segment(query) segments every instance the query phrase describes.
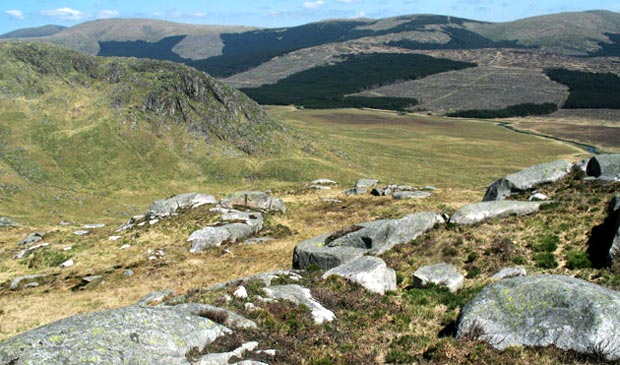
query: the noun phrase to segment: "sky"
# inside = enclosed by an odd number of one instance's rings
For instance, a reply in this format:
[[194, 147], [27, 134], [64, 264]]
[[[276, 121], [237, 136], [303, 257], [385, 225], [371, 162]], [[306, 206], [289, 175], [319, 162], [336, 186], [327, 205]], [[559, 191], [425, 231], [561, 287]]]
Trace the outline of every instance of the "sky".
[[457, 16], [471, 19], [497, 22], [514, 20], [531, 16], [568, 11], [578, 11], [598, 9], [620, 12], [620, 0], [441, 0], [237, 0], [179, 0], [175, 1], [151, 0], [0, 0], [0, 34], [16, 29], [53, 24], [69, 26], [92, 20], [108, 18], [152, 18], [186, 23], [222, 25], [242, 25], [264, 27], [281, 27], [298, 25], [320, 20], [338, 18], [355, 18], [359, 17], [378, 18], [411, 14], [436, 14]]

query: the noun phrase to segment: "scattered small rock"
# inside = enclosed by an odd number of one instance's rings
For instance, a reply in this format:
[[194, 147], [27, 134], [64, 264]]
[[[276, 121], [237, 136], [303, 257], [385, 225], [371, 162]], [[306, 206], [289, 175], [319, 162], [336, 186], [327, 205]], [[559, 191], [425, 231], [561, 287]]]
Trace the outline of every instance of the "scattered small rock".
[[37, 279], [42, 279], [46, 277], [45, 275], [35, 274], [33, 275], [27, 275], [19, 277], [16, 278], [11, 281], [9, 288], [12, 290], [16, 290], [19, 288], [20, 284], [21, 283], [26, 281], [29, 282], [25, 284], [34, 282], [38, 282]]
[[125, 244], [119, 247], [121, 248], [118, 249], [123, 250], [127, 249], [131, 247], [131, 245], [127, 244]]
[[311, 184], [316, 185], [335, 185], [338, 183], [334, 181], [329, 179], [321, 178], [319, 179], [317, 179], [311, 182]]
[[105, 224], [97, 223], [94, 223], [90, 224], [85, 224], [84, 223], [83, 228], [88, 229], [97, 229], [104, 228], [105, 226]]
[[60, 265], [61, 268], [65, 268], [70, 267], [74, 265], [74, 263], [73, 259], [69, 259], [62, 263]]
[[356, 181], [355, 187], [358, 188], [372, 188], [376, 186], [378, 184], [379, 180], [373, 179], [360, 179]]
[[121, 239], [123, 237], [121, 236], [110, 236], [109, 239], [111, 241], [117, 241]]
[[73, 249], [73, 247], [71, 246], [66, 246], [68, 247], [64, 247], [63, 250], [64, 251], [69, 251]]
[[0, 217], [0, 227], [14, 227], [18, 226], [18, 224], [9, 218], [7, 217]]
[[264, 192], [250, 191], [245, 191], [241, 192], [237, 192], [229, 194], [219, 202], [221, 206], [227, 208], [233, 208], [237, 206], [264, 211], [286, 213], [286, 207], [282, 199], [278, 198], [275, 198]]
[[415, 271], [413, 275], [414, 286], [421, 289], [430, 283], [447, 287], [450, 292], [455, 292], [463, 287], [464, 280], [464, 276], [458, 272], [456, 267], [452, 265], [444, 263], [432, 265], [422, 267]]
[[342, 200], [333, 198], [321, 198], [321, 201], [329, 203], [342, 203]]
[[248, 294], [246, 288], [243, 286], [239, 286], [237, 290], [233, 293], [233, 296], [239, 299], [246, 299], [248, 298]]
[[91, 232], [87, 230], [77, 230], [73, 232], [75, 233], [74, 234], [78, 236], [84, 236], [89, 234]]
[[549, 199], [551, 198], [546, 195], [538, 192], [533, 194], [527, 199], [530, 201], [546, 201], [551, 200]]
[[501, 280], [514, 277], [527, 276], [527, 271], [525, 268], [521, 267], [516, 267], [514, 268], [505, 268], [501, 270], [497, 273], [492, 276], [491, 277], [492, 280]]
[[134, 275], [134, 271], [131, 269], [126, 269], [123, 271], [123, 275], [127, 277], [130, 277]]
[[19, 245], [23, 245], [32, 244], [40, 241], [44, 238], [45, 234], [46, 233], [40, 232], [33, 232], [28, 234], [28, 235], [18, 242]]
[[154, 306], [163, 302], [167, 298], [174, 295], [174, 291], [170, 289], [164, 290], [152, 292], [146, 295], [139, 300], [136, 304], [138, 306]]
[[315, 190], [331, 190], [331, 187], [327, 186], [317, 185], [311, 185], [307, 188]]
[[393, 198], [398, 200], [411, 199], [425, 198], [431, 196], [431, 193], [423, 191], [399, 191], [392, 194]]

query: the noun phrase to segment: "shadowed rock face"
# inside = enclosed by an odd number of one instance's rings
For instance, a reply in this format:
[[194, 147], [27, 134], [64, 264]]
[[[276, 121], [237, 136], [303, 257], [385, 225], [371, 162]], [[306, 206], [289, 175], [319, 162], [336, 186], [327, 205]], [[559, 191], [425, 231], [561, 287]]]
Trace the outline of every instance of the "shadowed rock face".
[[339, 237], [335, 237], [331, 234], [322, 235], [300, 243], [296, 246], [293, 256], [293, 269], [304, 269], [311, 265], [318, 265], [321, 269], [328, 270], [369, 253], [375, 255], [379, 255], [391, 249], [396, 245], [406, 243], [431, 229], [437, 224], [444, 223], [444, 219], [438, 214], [430, 212], [425, 212], [408, 215], [400, 219], [375, 221], [360, 224], [361, 229], [346, 233]]
[[539, 184], [554, 182], [566, 176], [569, 172], [570, 165], [567, 161], [561, 160], [535, 165], [497, 180], [489, 186], [483, 201], [489, 201], [502, 200], [512, 193], [530, 189]]
[[173, 307], [165, 308], [145, 308], [137, 306], [78, 315], [29, 331], [0, 343], [0, 364], [60, 365], [75, 364], [159, 364], [163, 365], [178, 364], [191, 364], [184, 356], [193, 347], [203, 347], [217, 338], [231, 332], [227, 328], [185, 310], [177, 310]]
[[554, 345], [561, 349], [602, 356], [609, 360], [620, 360], [620, 293], [579, 279], [556, 275], [541, 275], [539, 276], [521, 277], [502, 280], [485, 288], [481, 293], [463, 308], [457, 324], [457, 337], [469, 336], [487, 342], [494, 347], [501, 350], [513, 345], [544, 346]]
[[601, 178], [607, 178], [616, 179], [620, 178], [620, 154], [608, 154], [604, 155], [599, 155], [591, 158], [587, 165], [586, 172], [588, 176], [596, 177]]
[[510, 201], [506, 200], [504, 201], [492, 201], [475, 203], [469, 204], [458, 209], [450, 219], [450, 223], [462, 225], [470, 225], [482, 222], [489, 219], [509, 216], [514, 214], [520, 216], [534, 213], [539, 211], [540, 207], [549, 203], [541, 202], [534, 202]]

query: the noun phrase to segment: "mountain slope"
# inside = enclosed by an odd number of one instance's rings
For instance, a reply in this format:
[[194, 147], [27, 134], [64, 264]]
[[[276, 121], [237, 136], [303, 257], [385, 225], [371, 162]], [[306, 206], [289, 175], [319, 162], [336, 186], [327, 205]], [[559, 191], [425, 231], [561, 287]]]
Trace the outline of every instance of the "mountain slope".
[[45, 25], [45, 26], [29, 28], [20, 29], [0, 35], [0, 39], [22, 38], [43, 37], [51, 36], [60, 32], [67, 27], [56, 25]]
[[182, 57], [190, 59], [203, 59], [221, 54], [223, 44], [220, 38], [220, 33], [234, 33], [253, 29], [252, 27], [230, 26], [220, 26], [185, 24], [151, 19], [104, 19], [83, 23], [63, 30], [55, 34], [45, 37], [35, 38], [41, 41], [60, 45], [94, 55], [100, 51], [99, 42], [117, 41], [122, 42], [142, 40], [148, 42], [155, 42], [169, 36], [186, 36], [174, 46], [174, 51]]
[[[243, 94], [216, 81], [207, 75], [189, 67], [169, 62], [130, 59], [98, 58], [55, 46], [36, 43], [8, 42], [0, 44], [0, 188], [1, 214], [10, 212], [14, 216], [34, 214], [54, 201], [52, 212], [44, 211], [39, 214], [93, 214], [107, 198], [122, 202], [111, 214], [119, 215], [128, 205], [182, 190], [195, 189], [198, 185], [237, 186], [243, 184], [248, 177], [268, 174], [254, 165], [267, 155], [278, 156], [284, 149], [290, 158], [302, 153], [303, 140], [295, 139], [257, 105]], [[280, 175], [272, 174], [275, 181]]]

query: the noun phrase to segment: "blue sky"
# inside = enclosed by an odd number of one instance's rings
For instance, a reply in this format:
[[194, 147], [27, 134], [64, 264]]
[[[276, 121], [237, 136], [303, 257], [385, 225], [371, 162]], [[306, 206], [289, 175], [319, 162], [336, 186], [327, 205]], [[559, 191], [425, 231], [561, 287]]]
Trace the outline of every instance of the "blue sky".
[[246, 25], [268, 27], [291, 26], [329, 18], [344, 18], [365, 17], [376, 18], [419, 13], [427, 13], [458, 16], [473, 19], [491, 21], [506, 21], [536, 15], [567, 11], [576, 11], [598, 9], [620, 12], [620, 0], [481, 0], [271, 0], [267, 1], [255, 0], [179, 0], [175, 2], [159, 0], [131, 0], [127, 1], [107, 0], [0, 0], [0, 34], [20, 28], [54, 24], [69, 26], [95, 19], [120, 17], [127, 18], [153, 18], [188, 23], [211, 24]]

